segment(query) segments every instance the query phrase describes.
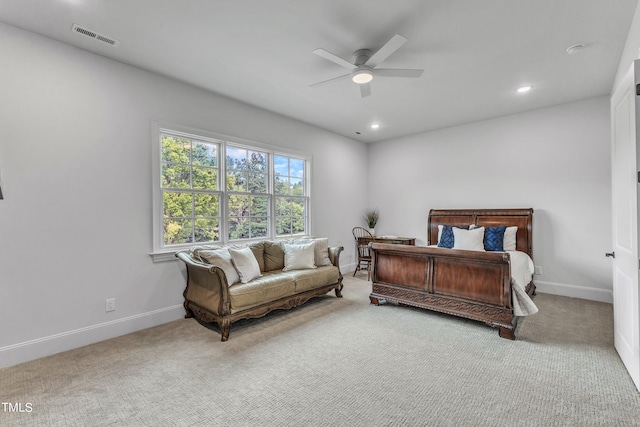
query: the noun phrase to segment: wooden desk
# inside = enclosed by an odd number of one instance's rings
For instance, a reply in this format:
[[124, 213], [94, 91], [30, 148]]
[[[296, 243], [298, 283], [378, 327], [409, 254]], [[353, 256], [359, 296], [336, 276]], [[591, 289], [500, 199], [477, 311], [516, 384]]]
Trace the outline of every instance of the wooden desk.
[[372, 238], [364, 237], [359, 239], [359, 243], [366, 244], [372, 242], [392, 244], [396, 244], [411, 245], [415, 246], [415, 238], [404, 237], [392, 236], [375, 236]]

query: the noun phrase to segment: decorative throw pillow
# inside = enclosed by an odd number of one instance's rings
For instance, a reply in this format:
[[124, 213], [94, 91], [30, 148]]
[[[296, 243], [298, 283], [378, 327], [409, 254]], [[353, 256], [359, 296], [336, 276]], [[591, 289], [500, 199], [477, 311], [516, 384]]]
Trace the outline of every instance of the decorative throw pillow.
[[516, 237], [518, 226], [511, 226], [506, 228], [504, 235], [504, 240], [503, 245], [504, 251], [516, 251]]
[[484, 238], [484, 227], [481, 227], [470, 230], [453, 227], [454, 241], [453, 249], [459, 249], [481, 251], [485, 251], [483, 242]]
[[333, 265], [328, 255], [328, 238], [302, 238], [294, 243], [306, 243], [310, 241], [315, 242], [315, 247], [314, 262], [316, 266], [324, 266]]
[[452, 229], [455, 228], [468, 230], [470, 226], [458, 226], [442, 225], [438, 225], [439, 231], [438, 247], [445, 248], [454, 248], [454, 235]]
[[485, 228], [484, 239], [484, 249], [487, 251], [504, 251], [504, 238], [506, 226], [496, 226], [494, 227], [489, 227]]
[[317, 268], [314, 262], [315, 258], [315, 242], [308, 242], [310, 243], [290, 244], [284, 244], [284, 251], [285, 255], [284, 260], [285, 265], [283, 271], [297, 270], [302, 269], [308, 269]]
[[250, 247], [249, 247], [239, 249], [233, 248], [228, 249], [235, 267], [238, 273], [241, 283], [247, 283], [253, 279], [261, 276], [260, 267], [253, 252]]
[[208, 250], [199, 250], [199, 256], [204, 259], [210, 264], [219, 267], [224, 271], [229, 286], [240, 281], [240, 278], [237, 271], [232, 262], [231, 254], [227, 248], [218, 248], [220, 249]]

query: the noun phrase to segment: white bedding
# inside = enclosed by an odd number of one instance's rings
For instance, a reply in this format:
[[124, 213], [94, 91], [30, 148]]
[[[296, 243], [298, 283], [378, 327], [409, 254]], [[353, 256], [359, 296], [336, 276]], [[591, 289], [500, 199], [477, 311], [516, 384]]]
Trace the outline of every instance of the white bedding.
[[506, 251], [510, 255], [511, 265], [512, 298], [514, 313], [517, 316], [525, 316], [534, 314], [539, 310], [533, 302], [525, 290], [527, 284], [531, 282], [534, 271], [534, 266], [533, 262], [527, 253], [518, 251]]
[[[533, 262], [527, 253], [519, 251], [506, 251], [510, 256], [511, 269], [512, 299], [513, 307], [515, 316], [526, 316], [534, 314], [538, 312], [538, 308], [533, 302], [525, 290], [527, 284], [531, 282], [534, 271], [534, 266]], [[437, 247], [437, 245], [431, 245], [430, 247]], [[440, 248], [446, 250], [448, 249]]]

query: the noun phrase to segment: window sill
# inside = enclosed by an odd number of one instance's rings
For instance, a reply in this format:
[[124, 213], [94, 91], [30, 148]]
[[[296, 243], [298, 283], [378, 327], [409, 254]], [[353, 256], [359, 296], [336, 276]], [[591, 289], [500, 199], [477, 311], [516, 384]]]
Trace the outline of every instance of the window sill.
[[149, 254], [152, 259], [154, 263], [173, 261], [178, 260], [175, 256], [176, 252], [179, 252], [174, 250], [175, 251], [163, 252], [157, 252], [151, 253]]

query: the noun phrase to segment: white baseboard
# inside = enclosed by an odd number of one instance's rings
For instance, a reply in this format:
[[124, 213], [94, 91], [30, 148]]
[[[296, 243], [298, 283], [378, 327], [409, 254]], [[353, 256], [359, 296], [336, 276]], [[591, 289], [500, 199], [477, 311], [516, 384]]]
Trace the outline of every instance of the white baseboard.
[[542, 293], [564, 296], [583, 299], [608, 303], [613, 303], [613, 299], [612, 290], [601, 289], [565, 284], [550, 282], [536, 280], [534, 276], [534, 282], [538, 291]]
[[137, 331], [184, 318], [185, 312], [184, 308], [181, 304], [152, 311], [91, 326], [36, 339], [0, 348], [0, 368], [6, 367], [48, 356], [76, 348], [124, 335]]

